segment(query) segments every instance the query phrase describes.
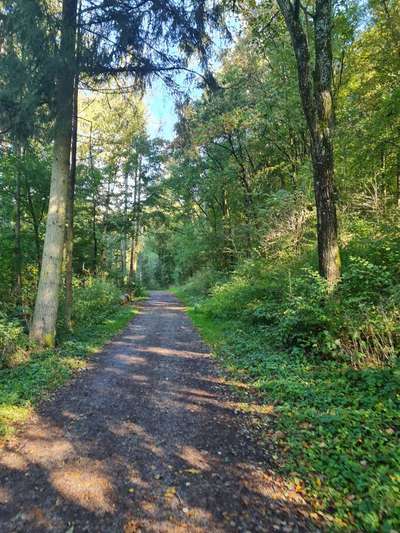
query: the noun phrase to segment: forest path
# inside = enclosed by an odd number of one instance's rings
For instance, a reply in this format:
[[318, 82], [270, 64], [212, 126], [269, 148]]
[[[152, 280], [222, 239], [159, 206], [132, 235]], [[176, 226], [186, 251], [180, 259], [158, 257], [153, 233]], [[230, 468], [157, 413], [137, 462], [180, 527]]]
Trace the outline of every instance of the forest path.
[[93, 532], [205, 532], [308, 531], [312, 528], [304, 517], [305, 507], [301, 497], [286, 487], [284, 481], [268, 468], [268, 458], [247, 428], [250, 416], [237, 411], [232, 393], [177, 299], [167, 292], [152, 292], [140, 313], [122, 334], [114, 339], [92, 360], [89, 368], [42, 405], [33, 419], [20, 430], [18, 435], [0, 454], [0, 529], [2, 533], [47, 531], [68, 533]]

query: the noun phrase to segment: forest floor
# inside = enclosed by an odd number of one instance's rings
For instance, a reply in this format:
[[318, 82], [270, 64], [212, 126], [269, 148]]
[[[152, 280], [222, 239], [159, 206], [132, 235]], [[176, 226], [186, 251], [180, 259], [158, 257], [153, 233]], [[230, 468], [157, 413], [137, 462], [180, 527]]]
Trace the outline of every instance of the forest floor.
[[196, 332], [178, 300], [168, 292], [152, 292], [148, 301], [143, 304], [139, 314], [122, 334], [116, 337], [99, 353], [93, 357], [87, 369], [41, 404], [30, 421], [23, 424], [0, 453], [0, 531], [5, 532], [47, 531], [68, 533], [89, 532], [223, 532], [314, 531], [319, 528], [309, 517], [309, 509], [302, 498], [274, 468], [273, 448], [261, 445], [257, 428], [265, 418], [265, 407], [248, 391], [240, 395], [228, 382]]

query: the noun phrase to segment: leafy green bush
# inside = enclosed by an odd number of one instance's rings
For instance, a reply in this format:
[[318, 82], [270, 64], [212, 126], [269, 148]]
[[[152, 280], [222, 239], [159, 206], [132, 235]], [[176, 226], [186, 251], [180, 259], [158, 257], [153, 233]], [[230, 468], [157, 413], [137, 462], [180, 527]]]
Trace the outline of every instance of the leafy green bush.
[[333, 297], [325, 280], [316, 272], [306, 268], [303, 273], [295, 279], [293, 285], [286, 293], [286, 297], [276, 326], [277, 330], [276, 338], [280, 341], [282, 347], [301, 353], [324, 356], [335, 355], [340, 345], [340, 341], [336, 337], [334, 320], [335, 316], [335, 309]]
[[28, 344], [28, 340], [23, 330], [23, 328], [17, 321], [10, 321], [4, 316], [0, 315], [0, 368], [8, 367], [17, 364], [19, 360], [24, 358], [26, 349]]
[[[374, 244], [373, 251], [365, 247], [364, 256], [354, 255], [355, 249], [351, 246], [344, 250], [345, 269], [341, 282], [332, 290], [313, 267], [313, 256], [304, 255], [291, 261], [281, 260], [272, 265], [262, 260], [248, 260], [239, 266], [229, 279], [206, 288], [211, 297], [202, 303], [201, 310], [209, 316], [218, 319], [231, 319], [258, 326], [274, 349], [315, 357], [344, 359], [358, 366], [368, 364], [393, 364], [400, 350], [400, 289], [396, 246], [399, 241], [390, 237]], [[184, 287], [183, 297], [191, 295], [191, 302], [196, 301], [196, 296], [207, 294], [197, 282], [190, 282]]]
[[77, 287], [74, 290], [73, 321], [77, 324], [89, 324], [98, 323], [105, 319], [117, 309], [121, 302], [121, 291], [110, 281], [94, 279], [88, 279], [86, 285]]
[[388, 293], [393, 285], [393, 278], [388, 268], [383, 264], [375, 264], [366, 258], [350, 256], [349, 260], [343, 273], [340, 289], [343, 298], [346, 298], [349, 304], [353, 304], [352, 297], [358, 302], [368, 302], [380, 300], [383, 295]]
[[129, 295], [135, 297], [141, 297], [145, 296], [146, 292], [144, 287], [142, 283], [139, 279], [135, 280], [132, 280], [125, 283], [124, 288]]
[[209, 295], [212, 288], [221, 278], [221, 274], [211, 269], [201, 269], [192, 276], [188, 280], [183, 286], [179, 287], [179, 291], [185, 298], [190, 300], [192, 304], [199, 302]]

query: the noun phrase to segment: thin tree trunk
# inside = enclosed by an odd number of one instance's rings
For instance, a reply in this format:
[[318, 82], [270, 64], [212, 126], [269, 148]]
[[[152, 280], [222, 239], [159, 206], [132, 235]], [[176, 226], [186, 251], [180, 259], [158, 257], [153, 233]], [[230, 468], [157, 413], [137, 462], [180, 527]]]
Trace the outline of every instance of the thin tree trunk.
[[54, 131], [53, 159], [48, 213], [45, 238], [39, 284], [31, 330], [31, 339], [42, 345], [53, 347], [55, 343], [56, 324], [59, 304], [59, 294], [61, 282], [61, 269], [64, 249], [68, 177], [69, 173], [71, 142], [74, 80], [75, 70], [75, 53], [77, 0], [63, 0], [61, 40], [56, 92], [56, 113]]
[[137, 237], [137, 222], [140, 198], [139, 194], [139, 186], [140, 176], [139, 161], [138, 165], [135, 171], [134, 188], [134, 212], [135, 216], [133, 226], [130, 255], [129, 283], [132, 284], [134, 281], [136, 273], [136, 259]]
[[93, 147], [92, 143], [93, 135], [93, 124], [91, 121], [90, 125], [89, 144], [89, 152], [90, 172], [92, 180], [92, 229], [93, 249], [92, 268], [92, 272], [95, 276], [97, 272], [97, 262], [98, 250], [97, 231], [96, 223], [97, 213], [97, 203], [96, 199], [98, 190], [94, 188], [96, 187], [94, 169]]
[[127, 239], [125, 235], [123, 235], [123, 239], [122, 237], [120, 244], [121, 256], [121, 270], [122, 284], [124, 285], [126, 280], [127, 264]]
[[126, 168], [124, 175], [124, 212], [123, 233], [123, 237], [121, 245], [121, 266], [123, 283], [125, 284], [127, 280], [127, 263], [128, 241], [128, 180], [128, 171]]
[[130, 260], [129, 279], [129, 284], [132, 284], [134, 280], [135, 272], [135, 252], [136, 246], [135, 237], [134, 233], [131, 240], [130, 256]]
[[299, 0], [278, 0], [279, 6], [284, 17], [286, 25], [290, 34], [296, 58], [298, 72], [299, 90], [304, 113], [311, 139], [311, 153], [313, 169], [314, 189], [317, 213], [317, 227], [319, 270], [321, 275], [327, 279], [330, 284], [334, 284], [340, 276], [341, 270], [340, 253], [338, 243], [338, 233], [336, 207], [334, 188], [334, 164], [332, 134], [333, 125], [332, 72], [331, 30], [332, 22], [332, 0], [316, 0], [314, 18], [315, 62], [313, 75], [311, 65], [309, 47], [306, 33], [301, 18], [301, 12], [302, 6]]
[[[14, 289], [17, 306], [22, 306], [22, 262], [21, 239], [21, 176], [20, 161], [18, 161], [16, 176], [16, 181], [15, 202], [16, 204], [15, 215], [15, 282]], [[18, 158], [20, 158], [22, 154], [22, 150], [18, 146], [17, 151]]]
[[107, 189], [104, 207], [102, 228], [103, 226], [102, 239], [103, 245], [102, 247], [100, 261], [101, 261], [100, 265], [103, 271], [109, 271], [112, 266], [110, 263], [108, 245], [103, 243], [107, 243], [107, 238], [109, 227], [109, 215], [111, 196], [111, 185], [109, 177], [107, 180]]
[[64, 318], [67, 329], [72, 330], [73, 287], [73, 250], [74, 228], [74, 210], [77, 158], [78, 124], [79, 90], [79, 73], [80, 59], [81, 33], [80, 29], [82, 0], [79, 0], [76, 46], [76, 64], [77, 68], [75, 74], [74, 81], [73, 102], [71, 153], [70, 169], [68, 182], [67, 199], [66, 224], [65, 247], [65, 314]]
[[73, 257], [74, 217], [74, 206], [77, 159], [77, 142], [78, 120], [78, 104], [79, 82], [79, 76], [76, 72], [74, 85], [73, 106], [72, 133], [71, 156], [71, 165], [69, 174], [67, 200], [66, 225], [65, 258], [65, 324], [68, 329], [72, 330], [73, 285]]
[[96, 223], [97, 209], [97, 205], [96, 198], [97, 197], [93, 196], [92, 207], [92, 227], [93, 249], [93, 274], [96, 275], [97, 271], [97, 263], [98, 249], [97, 230]]
[[141, 227], [141, 203], [142, 181], [142, 168], [141, 161], [139, 158], [138, 186], [137, 203], [136, 225], [135, 234], [135, 241], [136, 245], [135, 252], [135, 266], [134, 264], [135, 271], [135, 275], [137, 274], [139, 254], [139, 242]]
[[34, 233], [36, 253], [36, 257], [38, 269], [40, 270], [41, 260], [41, 244], [39, 230], [40, 223], [36, 214], [35, 209], [33, 203], [30, 185], [28, 183], [27, 188], [27, 195], [29, 208], [32, 220], [32, 224]]

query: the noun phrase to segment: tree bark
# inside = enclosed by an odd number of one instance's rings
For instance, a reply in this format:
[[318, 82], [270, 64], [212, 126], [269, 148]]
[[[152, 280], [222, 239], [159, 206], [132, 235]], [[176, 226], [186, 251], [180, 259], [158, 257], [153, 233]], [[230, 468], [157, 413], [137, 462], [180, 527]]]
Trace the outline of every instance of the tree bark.
[[79, 82], [79, 76], [76, 72], [74, 85], [73, 104], [72, 132], [71, 155], [71, 164], [68, 183], [66, 221], [65, 254], [65, 324], [68, 329], [72, 331], [72, 317], [73, 295], [73, 252], [74, 224], [74, 206], [77, 159], [77, 143], [78, 121], [78, 104]]
[[17, 306], [22, 306], [22, 262], [21, 239], [21, 177], [20, 160], [22, 153], [22, 151], [18, 145], [17, 150], [17, 156], [19, 159], [17, 166], [16, 179], [15, 202], [15, 251], [14, 249], [15, 257], [15, 280], [14, 289]]
[[129, 282], [131, 284], [135, 281], [137, 272], [138, 256], [138, 250], [141, 220], [141, 200], [142, 178], [141, 174], [142, 170], [140, 157], [138, 160], [138, 165], [135, 173], [134, 194], [134, 202], [135, 216], [133, 224], [133, 229], [131, 246], [130, 259]]
[[97, 227], [96, 221], [97, 217], [97, 203], [95, 193], [92, 199], [92, 228], [93, 250], [93, 256], [92, 271], [93, 275], [97, 275], [97, 266], [98, 250]]
[[309, 48], [307, 37], [301, 18], [301, 11], [302, 7], [299, 0], [277, 0], [291, 38], [297, 64], [300, 97], [311, 140], [311, 152], [313, 171], [314, 189], [317, 213], [317, 229], [319, 269], [321, 276], [325, 277], [330, 284], [334, 284], [339, 278], [341, 274], [341, 264], [338, 240], [338, 230], [334, 184], [334, 157], [332, 136], [334, 119], [332, 93], [332, 54], [331, 37], [332, 15], [332, 0], [315, 0], [315, 12], [313, 17], [314, 27], [315, 62], [312, 70]]
[[124, 176], [124, 211], [123, 232], [123, 236], [121, 244], [121, 272], [123, 283], [124, 285], [127, 280], [127, 263], [128, 241], [128, 184], [129, 174], [128, 169], [125, 169]]
[[27, 196], [29, 209], [31, 217], [32, 225], [34, 234], [35, 242], [36, 256], [38, 271], [40, 271], [41, 261], [41, 251], [40, 228], [40, 224], [42, 217], [41, 215], [40, 220], [36, 213], [32, 197], [31, 189], [29, 184], [27, 184]]
[[79, 72], [80, 63], [81, 33], [80, 27], [81, 21], [81, 16], [82, 0], [79, 0], [77, 32], [76, 41], [76, 70], [74, 79], [73, 100], [72, 129], [70, 170], [68, 179], [67, 194], [66, 226], [65, 245], [65, 323], [68, 330], [72, 330], [73, 287], [73, 250], [74, 228], [74, 213], [75, 191], [77, 162], [78, 128], [79, 90], [79, 81], [80, 77]]
[[70, 161], [75, 61], [76, 22], [77, 12], [77, 0], [63, 0], [60, 58], [56, 83], [56, 111], [54, 131], [53, 159], [48, 213], [39, 284], [30, 336], [32, 340], [44, 346], [52, 347], [55, 343], [56, 324], [59, 304], [59, 295], [61, 280], [61, 270], [65, 237], [66, 208], [67, 200], [67, 189]]

